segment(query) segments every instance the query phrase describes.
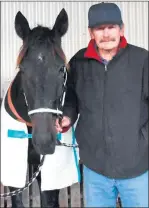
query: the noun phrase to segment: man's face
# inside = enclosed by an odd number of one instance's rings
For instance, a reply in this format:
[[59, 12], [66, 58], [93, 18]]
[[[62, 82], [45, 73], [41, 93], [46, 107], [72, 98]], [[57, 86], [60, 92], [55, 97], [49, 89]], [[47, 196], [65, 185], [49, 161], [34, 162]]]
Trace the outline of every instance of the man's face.
[[119, 25], [105, 24], [107, 25], [102, 25], [98, 27], [90, 29], [89, 27], [89, 29], [90, 35], [92, 39], [95, 39], [95, 41], [99, 49], [106, 50], [111, 50], [118, 47], [120, 41], [120, 37], [124, 35], [124, 26], [120, 27]]

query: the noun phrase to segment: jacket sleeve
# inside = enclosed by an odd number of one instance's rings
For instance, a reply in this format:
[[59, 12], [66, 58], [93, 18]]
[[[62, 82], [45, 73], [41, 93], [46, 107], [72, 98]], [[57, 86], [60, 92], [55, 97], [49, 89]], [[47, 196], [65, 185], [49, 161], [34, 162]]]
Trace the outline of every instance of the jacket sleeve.
[[78, 109], [79, 109], [78, 106], [77, 96], [75, 91], [76, 75], [76, 63], [75, 58], [72, 58], [69, 63], [68, 76], [67, 75], [66, 93], [65, 102], [64, 104], [63, 115], [69, 117], [71, 121], [71, 126], [75, 123], [78, 117], [78, 112], [79, 114]]
[[[148, 92], [149, 85], [149, 76], [148, 78], [149, 74], [149, 71], [148, 60], [149, 62], [148, 57], [149, 59], [148, 55], [145, 61], [144, 66], [143, 81], [143, 86], [144, 98], [148, 105], [149, 108], [149, 93], [148, 95], [149, 91]], [[148, 135], [149, 131], [148, 133], [149, 123], [149, 117], [148, 120], [145, 124], [142, 129], [143, 135], [144, 133], [145, 138], [148, 138]]]

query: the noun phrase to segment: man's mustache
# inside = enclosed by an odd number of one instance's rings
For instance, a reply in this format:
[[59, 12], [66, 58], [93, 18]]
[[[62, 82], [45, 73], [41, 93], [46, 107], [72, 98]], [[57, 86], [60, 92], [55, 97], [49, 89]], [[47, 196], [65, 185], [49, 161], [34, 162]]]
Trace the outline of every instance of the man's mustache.
[[115, 41], [115, 39], [113, 38], [111, 39], [105, 39], [100, 41], [100, 43], [106, 42]]

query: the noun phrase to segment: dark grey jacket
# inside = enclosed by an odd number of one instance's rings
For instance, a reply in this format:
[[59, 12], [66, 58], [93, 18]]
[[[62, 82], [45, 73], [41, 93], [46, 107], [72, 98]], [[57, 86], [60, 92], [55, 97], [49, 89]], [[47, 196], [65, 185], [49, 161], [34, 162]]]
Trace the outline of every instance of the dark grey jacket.
[[85, 165], [96, 172], [112, 178], [129, 178], [137, 176], [145, 172], [148, 168], [148, 107], [149, 103], [148, 88], [148, 51], [139, 47], [128, 44], [125, 39], [122, 39], [119, 52], [109, 63], [107, 68], [102, 62], [96, 52], [93, 41], [90, 42], [88, 48], [83, 49], [73, 56], [70, 62], [70, 68], [67, 85], [67, 93], [64, 111], [64, 115], [69, 116], [72, 121], [72, 125], [76, 120], [79, 113], [80, 115], [76, 129], [76, 138], [79, 145], [80, 154], [80, 158]]

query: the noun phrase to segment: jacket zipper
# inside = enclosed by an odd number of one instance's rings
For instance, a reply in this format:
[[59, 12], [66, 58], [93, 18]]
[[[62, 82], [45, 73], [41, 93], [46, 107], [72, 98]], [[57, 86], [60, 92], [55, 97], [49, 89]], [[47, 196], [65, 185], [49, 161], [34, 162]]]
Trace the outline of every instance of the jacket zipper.
[[105, 124], [104, 119], [105, 115], [105, 111], [104, 107], [105, 103], [105, 90], [106, 80], [107, 66], [108, 65], [104, 65], [104, 83], [103, 96], [103, 107], [102, 120], [103, 134], [103, 139], [106, 139], [104, 138], [105, 136]]

